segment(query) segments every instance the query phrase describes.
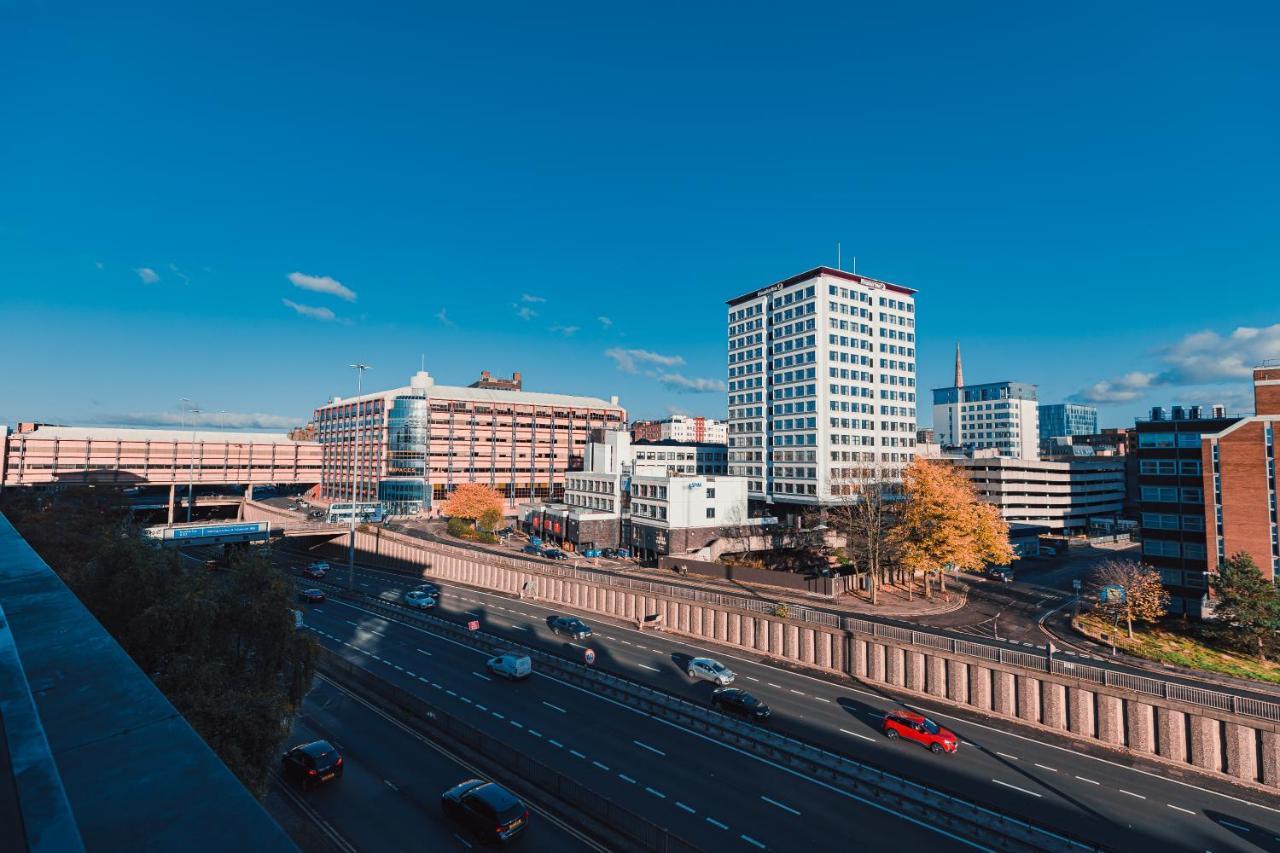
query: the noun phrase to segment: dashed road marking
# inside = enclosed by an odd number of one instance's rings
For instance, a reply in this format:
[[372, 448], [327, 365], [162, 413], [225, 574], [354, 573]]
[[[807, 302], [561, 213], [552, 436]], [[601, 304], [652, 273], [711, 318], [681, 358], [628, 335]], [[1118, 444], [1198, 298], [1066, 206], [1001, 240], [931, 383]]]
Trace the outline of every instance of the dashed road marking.
[[1147, 799], [1145, 795], [1138, 794], [1124, 789], [1118, 789], [1120, 793], [1143, 800]]
[[483, 712], [484, 711], [488, 711], [488, 708], [486, 706], [479, 703], [475, 703], [475, 707], [479, 710]]
[[1169, 808], [1173, 809], [1189, 814], [1196, 814], [1196, 812], [1182, 807], [1171, 804], [1166, 804]]
[[570, 753], [576, 757], [585, 760], [586, 758], [585, 754], [581, 753], [576, 750], [570, 749]]
[[608, 766], [598, 761], [593, 761], [593, 766], [597, 767], [603, 771], [607, 772], [611, 769]]
[[666, 799], [666, 795], [660, 791], [657, 790], [651, 787], [646, 786], [645, 791], [653, 795], [662, 799]]
[[1039, 798], [1043, 797], [1038, 793], [995, 779], [991, 779], [996, 784]]
[[429, 656], [432, 656], [432, 652], [430, 652], [420, 648], [416, 649], [419, 653]]
[[448, 695], [456, 697], [458, 695], [455, 691], [451, 690], [446, 690], [447, 695]]
[[875, 742], [874, 738], [855, 732], [845, 729], [841, 728], [840, 731], [846, 734], [863, 739], [868, 741]]
[[640, 667], [654, 672], [661, 672], [658, 668], [642, 663], [637, 665]]
[[812, 697], [817, 701], [827, 703], [831, 703], [831, 700], [821, 697]]
[[558, 706], [546, 701], [543, 701], [542, 704], [559, 712], [563, 713], [567, 713], [564, 708]]
[[1041, 769], [1047, 770], [1051, 772], [1058, 772], [1056, 768], [1051, 767], [1038, 763], [1036, 763], [1033, 765]]
[[505, 716], [496, 711], [491, 711], [491, 715], [498, 719], [505, 719]]
[[728, 825], [721, 822], [710, 817], [706, 817], [705, 820], [709, 823], [723, 830], [728, 830]]
[[524, 725], [514, 720], [510, 720], [509, 723], [513, 726], [520, 729], [524, 729]]
[[539, 738], [543, 737], [541, 733], [535, 730], [527, 729], [528, 733], [532, 736]]
[[1019, 760], [1018, 757], [1010, 754], [997, 751], [996, 754], [1002, 757], [1007, 758], [1013, 760]]
[[493, 680], [489, 676], [473, 671], [472, 674], [477, 677], [483, 680], [488, 681]]
[[696, 814], [696, 810], [693, 808], [679, 801], [676, 801], [675, 804], [677, 807], [691, 814]]
[[766, 845], [743, 833], [739, 838], [760, 849], [766, 849]]
[[399, 788], [393, 783], [390, 780], [384, 779], [384, 783], [393, 791], [399, 791]]
[[1077, 775], [1075, 777], [1076, 779], [1087, 783], [1097, 785], [1101, 785], [1097, 781]]
[[556, 740], [548, 738], [548, 743], [557, 748], [563, 748], [563, 744], [562, 744]]
[[782, 686], [778, 684], [770, 682], [766, 682], [768, 686], [773, 687], [778, 689], [782, 689]]
[[666, 757], [666, 753], [661, 750], [637, 740], [633, 740], [634, 744], [640, 747], [656, 754], [662, 757]]
[[767, 796], [761, 795], [760, 799], [783, 810], [791, 813], [797, 816], [801, 816], [801, 812], [787, 805], [772, 799]]
[[619, 772], [618, 777], [624, 781], [630, 784], [636, 784], [636, 780], [624, 774], [620, 773]]

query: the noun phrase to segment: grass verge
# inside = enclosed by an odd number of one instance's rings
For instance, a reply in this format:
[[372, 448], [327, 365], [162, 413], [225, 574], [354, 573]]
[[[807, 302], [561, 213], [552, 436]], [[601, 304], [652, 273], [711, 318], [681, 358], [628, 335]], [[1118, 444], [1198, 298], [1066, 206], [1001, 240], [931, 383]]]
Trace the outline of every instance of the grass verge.
[[1260, 660], [1210, 645], [1194, 633], [1195, 627], [1183, 628], [1181, 624], [1135, 625], [1133, 640], [1128, 638], [1122, 625], [1117, 631], [1109, 621], [1090, 615], [1083, 615], [1072, 619], [1073, 627], [1082, 634], [1100, 642], [1110, 642], [1110, 637], [1114, 634], [1117, 649], [1132, 655], [1160, 662], [1242, 678], [1280, 683], [1280, 663]]

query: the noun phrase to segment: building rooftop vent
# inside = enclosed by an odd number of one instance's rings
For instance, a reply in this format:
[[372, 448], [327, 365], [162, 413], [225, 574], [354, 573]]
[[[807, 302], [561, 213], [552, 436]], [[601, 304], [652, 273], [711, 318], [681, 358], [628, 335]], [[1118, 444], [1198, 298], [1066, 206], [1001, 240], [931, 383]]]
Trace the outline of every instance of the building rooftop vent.
[[1194, 405], [1189, 408], [1189, 418], [1194, 419], [1201, 419], [1203, 416], [1203, 407], [1200, 405]]
[[1184, 408], [1179, 405], [1174, 405], [1171, 410], [1171, 419], [1177, 421], [1183, 420], [1187, 417]]
[[1165, 412], [1164, 407], [1156, 406], [1151, 409], [1150, 419], [1154, 421], [1160, 421], [1165, 420]]
[[1211, 408], [1212, 417], [1217, 418], [1221, 418], [1226, 416], [1226, 406], [1223, 404], [1214, 404]]

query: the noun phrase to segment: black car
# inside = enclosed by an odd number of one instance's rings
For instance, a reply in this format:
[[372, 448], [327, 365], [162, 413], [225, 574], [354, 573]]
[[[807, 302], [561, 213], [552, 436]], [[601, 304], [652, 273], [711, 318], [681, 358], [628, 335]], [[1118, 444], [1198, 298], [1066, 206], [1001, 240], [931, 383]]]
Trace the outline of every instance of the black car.
[[769, 706], [743, 689], [732, 687], [724, 687], [714, 690], [711, 699], [712, 705], [720, 712], [759, 722], [767, 720], [771, 714]]
[[302, 590], [299, 594], [299, 599], [304, 602], [311, 603], [322, 603], [326, 601], [326, 595], [322, 590], [313, 588]]
[[413, 588], [416, 590], [422, 592], [433, 598], [439, 599], [441, 592], [440, 588], [437, 584], [431, 583], [422, 583]]
[[327, 741], [321, 740], [298, 746], [283, 754], [281, 760], [281, 771], [285, 778], [295, 782], [305, 790], [320, 784], [338, 779], [343, 775], [343, 760], [337, 750]]
[[498, 784], [477, 779], [472, 779], [461, 783], [445, 792], [441, 798], [442, 810], [446, 816], [468, 827], [474, 835], [484, 841], [501, 843], [509, 841], [524, 831], [528, 823], [529, 812], [526, 806], [513, 794]]
[[568, 555], [564, 552], [558, 549], [548, 549], [542, 552], [542, 556], [546, 558], [559, 561], [568, 559]]
[[578, 640], [590, 638], [593, 632], [589, 626], [576, 617], [566, 616], [553, 616], [548, 618], [547, 622], [554, 634], [559, 635], [564, 634]]

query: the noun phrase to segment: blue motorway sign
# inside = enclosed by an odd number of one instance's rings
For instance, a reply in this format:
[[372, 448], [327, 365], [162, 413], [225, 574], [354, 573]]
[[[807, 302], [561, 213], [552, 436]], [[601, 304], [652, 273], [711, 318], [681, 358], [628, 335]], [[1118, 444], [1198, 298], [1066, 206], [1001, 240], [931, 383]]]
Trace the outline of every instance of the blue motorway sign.
[[238, 523], [220, 524], [195, 527], [171, 528], [170, 532], [173, 539], [189, 539], [251, 534], [268, 532], [268, 522], [248, 522], [246, 523]]

